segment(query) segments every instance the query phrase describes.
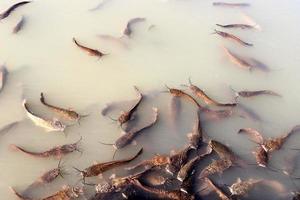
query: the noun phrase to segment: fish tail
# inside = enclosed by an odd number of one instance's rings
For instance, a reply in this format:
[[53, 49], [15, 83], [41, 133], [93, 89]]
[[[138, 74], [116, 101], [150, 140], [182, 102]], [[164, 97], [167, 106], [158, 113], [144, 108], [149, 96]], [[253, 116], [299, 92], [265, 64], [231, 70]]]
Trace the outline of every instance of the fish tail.
[[135, 159], [142, 154], [143, 150], [143, 148], [142, 148], [136, 153], [138, 154], [135, 154], [132, 158], [128, 159], [128, 163], [129, 162]]
[[29, 198], [28, 197], [24, 197], [19, 193], [12, 187], [10, 185], [9, 189], [21, 200], [33, 200]]
[[45, 101], [44, 95], [42, 91], [40, 94], [40, 99], [41, 103], [46, 104]]

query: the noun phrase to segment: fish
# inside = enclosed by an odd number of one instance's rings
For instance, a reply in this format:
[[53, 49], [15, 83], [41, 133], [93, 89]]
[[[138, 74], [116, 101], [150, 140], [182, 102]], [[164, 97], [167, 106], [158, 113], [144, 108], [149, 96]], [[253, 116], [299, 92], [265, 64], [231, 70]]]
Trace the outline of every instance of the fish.
[[248, 98], [258, 96], [265, 95], [278, 97], [282, 97], [281, 95], [276, 92], [275, 92], [271, 90], [261, 90], [251, 91], [249, 90], [237, 91], [232, 88], [231, 89], [235, 94], [235, 99], [237, 99], [239, 97]]
[[225, 53], [231, 62], [242, 68], [250, 70], [254, 68], [253, 67], [251, 63], [244, 58], [243, 58], [240, 56], [234, 53], [227, 48], [225, 47], [223, 47], [223, 49]]
[[213, 2], [213, 6], [220, 6], [235, 7], [249, 7], [250, 5], [251, 4], [245, 3], [232, 3], [218, 2]]
[[259, 183], [260, 183], [264, 180], [260, 179], [253, 179], [251, 178], [247, 180], [243, 181], [239, 178], [238, 177], [237, 181], [230, 186], [229, 189], [231, 193], [231, 196], [239, 197], [240, 198], [246, 196], [249, 192], [252, 189]]
[[[295, 125], [290, 131], [283, 135], [275, 138], [264, 139], [259, 132], [253, 129], [249, 129], [246, 132], [250, 137], [252, 141], [258, 143], [266, 152], [270, 153], [276, 150], [277, 150], [281, 149], [286, 140], [294, 133], [299, 132], [300, 130], [300, 125]], [[243, 132], [245, 131], [240, 131]]]
[[175, 129], [178, 124], [177, 125], [178, 117], [178, 116], [181, 110], [181, 103], [179, 97], [172, 97], [170, 102], [169, 111], [169, 115], [171, 120], [170, 120], [172, 124], [172, 127]]
[[218, 160], [214, 160], [200, 172], [199, 178], [201, 179], [212, 175], [218, 173], [218, 174], [222, 174], [225, 170], [229, 169], [233, 164], [231, 160], [227, 159], [220, 159]]
[[188, 162], [189, 154], [192, 149], [190, 145], [189, 145], [178, 151], [171, 151], [171, 153], [169, 157], [170, 161], [166, 167], [166, 171], [170, 173], [171, 174], [177, 173], [186, 162]]
[[61, 160], [60, 160], [56, 168], [54, 168], [48, 171], [43, 174], [35, 181], [30, 185], [29, 185], [23, 193], [25, 194], [29, 191], [40, 185], [43, 185], [48, 184], [54, 181], [59, 176], [63, 178], [63, 172], [64, 174], [61, 164]]
[[204, 107], [202, 106], [190, 95], [186, 93], [181, 90], [173, 88], [168, 88], [170, 87], [166, 86], [168, 90], [173, 97], [181, 97], [186, 99], [190, 101], [196, 105], [199, 109], [201, 109]]
[[205, 153], [198, 155], [192, 159], [188, 161], [185, 165], [182, 166], [177, 175], [177, 179], [182, 182], [184, 181], [190, 176], [195, 173], [195, 168], [197, 163], [206, 156], [210, 154], [212, 151], [213, 150], [209, 147], [208, 147]]
[[211, 192], [215, 192], [218, 195], [219, 199], [224, 200], [231, 200], [231, 198], [220, 188], [208, 178], [204, 178], [202, 185], [200, 189], [201, 189], [199, 193], [200, 193], [201, 196], [205, 196], [211, 193]]
[[[64, 186], [63, 189], [50, 196], [44, 198], [40, 198], [40, 200], [71, 200], [77, 198], [83, 194], [83, 189], [80, 187], [76, 187]], [[34, 200], [31, 198], [25, 197], [23, 196], [19, 193], [12, 187], [10, 187], [10, 190], [21, 200]]]
[[32, 2], [33, 1], [23, 1], [19, 2], [13, 5], [6, 10], [2, 13], [0, 15], [0, 20], [7, 18], [13, 11], [20, 7]]
[[249, 29], [254, 29], [255, 27], [251, 25], [245, 24], [228, 24], [224, 25], [220, 24], [215, 24], [218, 26], [224, 28], [234, 28]]
[[75, 121], [79, 121], [82, 117], [86, 117], [88, 115], [81, 115], [74, 111], [70, 109], [66, 109], [55, 106], [47, 103], [46, 101], [43, 93], [41, 93], [40, 96], [40, 101], [41, 103], [55, 112], [63, 118], [67, 120]]
[[252, 128], [243, 128], [238, 131], [239, 134], [244, 133], [248, 135], [252, 141], [258, 144], [263, 144], [264, 140], [261, 134], [261, 133], [256, 130]]
[[162, 155], [156, 154], [155, 156], [149, 159], [143, 161], [133, 166], [126, 168], [128, 170], [134, 170], [141, 167], [146, 167], [144, 168], [149, 169], [155, 167], [159, 167], [164, 166], [171, 163], [170, 157], [166, 155]]
[[28, 117], [32, 120], [34, 124], [45, 129], [46, 132], [58, 131], [59, 132], [64, 132], [64, 131], [66, 127], [62, 122], [55, 118], [52, 120], [44, 119], [38, 116], [30, 110], [29, 109], [27, 104], [27, 100], [25, 98], [22, 103]]
[[62, 156], [66, 155], [75, 151], [83, 153], [79, 150], [78, 145], [81, 140], [82, 140], [82, 136], [77, 142], [71, 144], [67, 144], [55, 147], [43, 152], [33, 152], [26, 150], [23, 148], [13, 144], [10, 145], [10, 149], [22, 152], [27, 155], [39, 158], [46, 158], [53, 157], [57, 159], [61, 159]]
[[189, 80], [189, 85], [184, 85], [190, 88], [189, 89], [193, 92], [193, 94], [201, 99], [208, 105], [224, 106], [228, 106], [230, 107], [238, 105], [235, 103], [221, 103], [215, 100], [210, 97], [202, 90], [198, 87], [196, 85], [192, 84], [190, 77]]
[[132, 28], [134, 24], [146, 21], [146, 18], [136, 17], [138, 18], [133, 18], [128, 21], [126, 27], [123, 32], [123, 36], [124, 35], [128, 37], [131, 37], [133, 30], [132, 32]]
[[134, 87], [137, 92], [139, 97], [137, 102], [134, 104], [132, 108], [125, 112], [122, 112], [122, 113], [118, 118], [116, 121], [118, 121], [121, 127], [124, 123], [125, 123], [131, 120], [132, 120], [133, 116], [136, 111], [138, 107], [141, 103], [143, 99], [143, 95], [142, 94], [136, 86]]
[[258, 147], [257, 147], [255, 151], [253, 153], [255, 157], [257, 165], [261, 167], [267, 168], [268, 163], [269, 159], [269, 156], [267, 151], [264, 151], [266, 150], [262, 147], [260, 146]]
[[213, 30], [216, 31], [212, 34], [217, 34], [224, 38], [230, 39], [244, 46], [253, 46], [253, 44], [246, 42], [242, 40], [236, 36], [232, 34], [222, 31], [216, 30], [217, 29]]
[[99, 57], [99, 59], [104, 56], [107, 55], [109, 55], [104, 53], [103, 53], [95, 49], [92, 49], [82, 45], [74, 38], [73, 37], [73, 41], [76, 45], [77, 46], [84, 51], [88, 52], [90, 54], [88, 55], [95, 56]]
[[150, 197], [152, 194], [154, 199], [175, 200], [194, 200], [195, 198], [194, 196], [186, 193], [179, 190], [166, 190], [153, 188], [146, 186], [142, 185], [138, 180], [134, 180], [134, 184], [144, 192], [146, 196]]
[[89, 11], [94, 11], [98, 10], [104, 6], [108, 3], [112, 1], [110, 0], [102, 0], [98, 5], [93, 8], [89, 9]]
[[215, 140], [210, 140], [209, 142], [209, 146], [216, 152], [221, 159], [228, 159], [232, 161], [233, 162], [237, 160], [237, 157], [231, 149], [225, 145]]
[[199, 148], [203, 143], [203, 132], [200, 118], [200, 114], [201, 113], [197, 112], [197, 118], [193, 128], [192, 132], [188, 134], [187, 135], [190, 147], [194, 149], [199, 149]]
[[95, 164], [83, 170], [80, 170], [76, 168], [73, 168], [80, 172], [84, 182], [85, 184], [85, 178], [87, 177], [91, 177], [98, 176], [104, 172], [114, 168], [117, 167], [121, 166], [130, 162], [135, 159], [140, 155], [141, 155], [143, 151], [142, 147], [138, 152], [138, 153], [133, 156], [129, 158], [115, 161], [111, 161], [102, 163]]
[[8, 70], [7, 69], [5, 66], [6, 65], [2, 65], [0, 68], [0, 85], [1, 83], [0, 88], [0, 92], [3, 91], [4, 88], [7, 81]]
[[9, 130], [18, 125], [20, 121], [14, 121], [16, 122], [12, 122], [4, 126], [0, 129], [0, 135], [2, 135], [6, 134]]
[[26, 19], [23, 15], [22, 17], [18, 23], [16, 25], [13, 30], [13, 33], [16, 34], [22, 29], [26, 22]]
[[113, 145], [113, 146], [115, 149], [119, 149], [123, 148], [129, 144], [134, 140], [134, 138], [141, 134], [144, 130], [151, 128], [156, 122], [158, 118], [158, 109], [156, 108], [152, 108], [154, 113], [153, 119], [152, 119], [150, 123], [147, 124], [141, 128], [139, 127], [135, 127], [125, 132], [122, 136], [117, 139]]

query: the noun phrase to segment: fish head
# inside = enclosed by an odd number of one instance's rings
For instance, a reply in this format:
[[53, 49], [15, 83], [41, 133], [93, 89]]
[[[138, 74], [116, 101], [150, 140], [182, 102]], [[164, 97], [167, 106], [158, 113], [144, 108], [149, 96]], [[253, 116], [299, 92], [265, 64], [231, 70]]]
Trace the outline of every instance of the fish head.
[[84, 193], [83, 188], [82, 187], [76, 186], [77, 187], [73, 187], [71, 188], [72, 194], [71, 192], [72, 197], [78, 198], [78, 197]]
[[54, 118], [53, 121], [52, 125], [54, 129], [59, 130], [57, 131], [62, 131], [63, 132], [65, 130], [66, 126], [67, 125], [65, 125], [60, 121], [58, 119]]

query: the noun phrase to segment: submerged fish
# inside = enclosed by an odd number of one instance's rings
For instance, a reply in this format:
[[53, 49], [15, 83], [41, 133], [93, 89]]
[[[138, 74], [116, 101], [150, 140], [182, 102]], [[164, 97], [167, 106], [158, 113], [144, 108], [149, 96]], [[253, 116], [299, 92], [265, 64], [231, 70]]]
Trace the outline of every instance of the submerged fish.
[[9, 146], [14, 150], [16, 150], [24, 153], [30, 156], [41, 158], [46, 158], [53, 157], [59, 159], [61, 159], [62, 156], [66, 155], [75, 151], [81, 152], [78, 147], [79, 142], [83, 139], [81, 138], [76, 142], [71, 144], [67, 144], [55, 147], [43, 152], [33, 152], [26, 150], [23, 148], [16, 145], [12, 144]]
[[65, 119], [70, 120], [78, 121], [82, 118], [80, 117], [86, 117], [80, 115], [76, 112], [70, 109], [66, 109], [62, 108], [52, 105], [48, 104], [46, 101], [43, 93], [41, 93], [40, 99], [41, 103], [49, 108], [58, 114]]
[[230, 39], [244, 46], [253, 46], [253, 44], [246, 42], [242, 40], [236, 36], [232, 34], [222, 31], [219, 31], [215, 29], [214, 35], [215, 34], [217, 34], [224, 38]]
[[3, 64], [0, 69], [0, 92], [2, 91], [6, 83], [7, 79], [8, 71], [7, 69]]
[[239, 197], [243, 197], [247, 195], [251, 189], [255, 187], [257, 184], [262, 182], [264, 180], [260, 179], [251, 179], [251, 178], [247, 180], [243, 181], [239, 178], [238, 178], [236, 182], [232, 184], [229, 188], [230, 191], [232, 196]]
[[[71, 200], [76, 198], [80, 198], [78, 197], [83, 194], [83, 189], [80, 187], [76, 187], [64, 186], [63, 189], [50, 196], [43, 198], [38, 199], [41, 200]], [[11, 187], [10, 186], [11, 191], [21, 200], [34, 200], [31, 198], [25, 197], [23, 196], [14, 189]]]
[[129, 20], [124, 31], [123, 30], [123, 34], [129, 37], [132, 35], [132, 26], [137, 23], [142, 22], [143, 22], [147, 19], [146, 18], [142, 18], [138, 17], [139, 18], [134, 18]]
[[22, 17], [18, 23], [16, 25], [13, 30], [14, 35], [15, 34], [19, 32], [23, 27], [26, 21], [26, 19], [23, 15]]
[[40, 117], [35, 114], [30, 110], [29, 110], [26, 99], [24, 99], [23, 102], [23, 106], [25, 110], [27, 115], [34, 123], [35, 124], [40, 127], [44, 128], [47, 131], [45, 132], [59, 131], [64, 132], [64, 131], [66, 127], [62, 122], [57, 119], [50, 120], [44, 119]]

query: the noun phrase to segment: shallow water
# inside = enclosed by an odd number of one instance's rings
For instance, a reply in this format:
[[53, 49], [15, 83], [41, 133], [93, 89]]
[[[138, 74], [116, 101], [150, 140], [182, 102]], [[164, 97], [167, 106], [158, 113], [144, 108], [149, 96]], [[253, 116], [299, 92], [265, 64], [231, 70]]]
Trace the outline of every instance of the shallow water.
[[[110, 101], [133, 100], [137, 97], [132, 85], [137, 85], [147, 97], [138, 110], [138, 116], [146, 120], [151, 114], [151, 107], [159, 107], [159, 123], [137, 139], [138, 146], [131, 146], [117, 153], [118, 158], [129, 156], [138, 150], [139, 146], [144, 146], [145, 150], [144, 158], [149, 157], [155, 153], [168, 153], [173, 149], [180, 149], [186, 142], [186, 135], [192, 128], [195, 116], [195, 107], [187, 101], [181, 101], [181, 109], [176, 128], [172, 127], [169, 105], [171, 98], [169, 94], [158, 92], [165, 90], [164, 84], [177, 88], [186, 83], [189, 77], [209, 94], [220, 101], [229, 103], [234, 98], [229, 86], [238, 90], [247, 89], [251, 90], [270, 89], [279, 93], [284, 97], [260, 97], [240, 101], [257, 113], [263, 119], [257, 122], [236, 116], [229, 119], [215, 122], [211, 121], [204, 123], [205, 132], [211, 137], [231, 146], [234, 151], [249, 162], [254, 162], [251, 153], [255, 146], [246, 137], [236, 134], [240, 128], [249, 127], [257, 128], [267, 137], [278, 136], [299, 123], [300, 102], [299, 72], [300, 30], [297, 25], [300, 16], [298, 1], [253, 0], [249, 8], [229, 8], [213, 7], [210, 1], [184, 0], [125, 0], [110, 0], [97, 10], [89, 11], [102, 1], [60, 0], [37, 0], [20, 8], [10, 16], [0, 22], [0, 61], [6, 64], [9, 71], [8, 81], [0, 95], [0, 106], [2, 111], [0, 122], [3, 126], [11, 122], [21, 120], [19, 124], [1, 137], [0, 144], [0, 194], [3, 199], [15, 199], [7, 187], [12, 186], [19, 191], [23, 190], [44, 172], [56, 166], [59, 161], [52, 159], [35, 159], [9, 149], [9, 144], [15, 144], [37, 151], [45, 150], [57, 145], [75, 142], [82, 136], [83, 140], [81, 144], [83, 155], [76, 153], [67, 156], [63, 159], [66, 170], [72, 174], [36, 191], [32, 196], [44, 196], [57, 190], [64, 184], [74, 184], [80, 177], [73, 171], [72, 166], [82, 169], [90, 165], [95, 161], [101, 162], [111, 160], [114, 151], [112, 147], [100, 145], [99, 141], [111, 143], [120, 135], [120, 129], [108, 118], [101, 116], [101, 109]], [[39, 102], [40, 92], [44, 92], [48, 101], [52, 104], [67, 108], [72, 108], [82, 114], [91, 114], [86, 118], [82, 119], [81, 124], [70, 128], [66, 131], [67, 137], [61, 133], [47, 133], [41, 128], [35, 126], [26, 116], [21, 104], [23, 98], [27, 99], [30, 106], [35, 112], [45, 117], [52, 117], [52, 113]], [[245, 16], [252, 18], [262, 30], [228, 30], [255, 45], [253, 47], [244, 47], [211, 34], [215, 28], [214, 24], [245, 23]], [[228, 60], [222, 49], [223, 45], [240, 55], [253, 57], [267, 64], [272, 70], [268, 73], [255, 70], [251, 72], [237, 67]], [[260, 177], [282, 180], [288, 190], [295, 190], [288, 178], [262, 169], [246, 169], [247, 173], [240, 169], [225, 172], [222, 181], [230, 184], [238, 177]], [[137, 17], [145, 17], [147, 22], [136, 24], [131, 38], [123, 38], [122, 43], [98, 37], [102, 35], [121, 36], [128, 20]], [[81, 43], [109, 54], [100, 60], [87, 54], [76, 47], [72, 41], [73, 36]], [[294, 153], [285, 149], [273, 155], [271, 165], [281, 168], [284, 156]], [[12, 34], [12, 29], [23, 14], [27, 20], [24, 27], [18, 34]], [[285, 146], [299, 147], [299, 135], [294, 135]], [[0, 9], [4, 10], [17, 1], [1, 0]], [[274, 194], [265, 198], [282, 199]], [[110, 114], [115, 118], [119, 111]]]

